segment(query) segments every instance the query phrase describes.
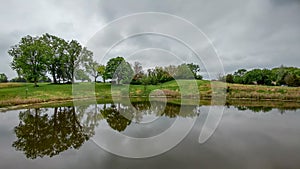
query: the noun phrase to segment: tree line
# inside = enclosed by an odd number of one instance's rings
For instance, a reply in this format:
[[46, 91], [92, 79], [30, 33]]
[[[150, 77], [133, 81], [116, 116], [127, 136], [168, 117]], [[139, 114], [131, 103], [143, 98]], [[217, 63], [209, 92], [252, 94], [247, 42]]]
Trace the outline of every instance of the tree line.
[[300, 69], [295, 67], [286, 67], [282, 65], [282, 66], [276, 68], [270, 69], [255, 69], [251, 70], [241, 69], [238, 70], [232, 74], [228, 74], [225, 76], [219, 78], [219, 80], [229, 82], [227, 83], [248, 84], [269, 85], [276, 85], [274, 86], [284, 85], [289, 86], [296, 87], [300, 86]]
[[[20, 42], [9, 49], [8, 53], [13, 59], [10, 67], [17, 72], [18, 77], [11, 80], [13, 82], [33, 82], [36, 87], [38, 82], [52, 82], [56, 84], [63, 83], [73, 83], [77, 80], [86, 81], [91, 81], [90, 76], [96, 82], [98, 77], [101, 76], [104, 82], [108, 79], [112, 79], [112, 82], [119, 84], [121, 83], [142, 84], [156, 84], [165, 82], [175, 79], [173, 78], [190, 79], [194, 78], [198, 79], [202, 79], [202, 75], [199, 75], [200, 67], [192, 63], [188, 64], [184, 64], [177, 66], [172, 65], [165, 67], [157, 67], [144, 71], [140, 62], [136, 62], [132, 65], [127, 62], [123, 57], [117, 57], [109, 60], [106, 65], [102, 65], [93, 60], [93, 52], [82, 46], [78, 41], [74, 40], [67, 41], [56, 36], [47, 33], [40, 36], [33, 37], [29, 35], [21, 38]], [[6, 74], [0, 74], [0, 78], [1, 82], [8, 82]], [[51, 79], [47, 76], [50, 75]]]
[[93, 62], [92, 57], [92, 52], [86, 48], [82, 46], [79, 42], [75, 40], [67, 41], [63, 39], [53, 35], [47, 34], [47, 33], [39, 37], [33, 37], [28, 35], [22, 38], [19, 43], [11, 47], [8, 52], [13, 58], [11, 65], [12, 69], [16, 71], [19, 79], [26, 79], [26, 81], [33, 82], [37, 87], [37, 82], [43, 79], [47, 79], [47, 73], [51, 75], [54, 83], [75, 82], [74, 75], [79, 68]]

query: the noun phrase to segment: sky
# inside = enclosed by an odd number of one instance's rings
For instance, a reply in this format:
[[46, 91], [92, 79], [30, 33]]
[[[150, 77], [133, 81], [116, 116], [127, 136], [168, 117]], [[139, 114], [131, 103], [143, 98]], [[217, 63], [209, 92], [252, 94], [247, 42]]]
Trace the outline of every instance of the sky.
[[[16, 73], [9, 67], [12, 59], [7, 53], [10, 47], [18, 43], [22, 37], [27, 35], [39, 36], [45, 33], [49, 33], [68, 40], [74, 39], [79, 41], [82, 45], [86, 46], [94, 52], [96, 60], [104, 64], [110, 57], [123, 56], [131, 62], [140, 61], [145, 68], [150, 67], [189, 62], [198, 63], [194, 58], [198, 56], [188, 47], [193, 46], [197, 50], [210, 48], [214, 50], [220, 64], [216, 64], [212, 61], [199, 63], [202, 69], [208, 71], [207, 67], [222, 67], [225, 73], [231, 73], [240, 68], [252, 69], [257, 68], [270, 68], [282, 65], [300, 67], [299, 57], [300, 53], [300, 0], [229, 0], [225, 1], [217, 0], [166, 0], [162, 1], [156, 0], [149, 1], [133, 0], [124, 0], [120, 1], [114, 0], [32, 0], [28, 1], [16, 0], [1, 0], [0, 11], [0, 59], [0, 73], [4, 73], [10, 78], [16, 77]], [[175, 37], [158, 34], [144, 34], [128, 37], [129, 33], [138, 33], [146, 30], [161, 32], [167, 34], [176, 35]], [[201, 36], [191, 31], [191, 24], [203, 32]], [[160, 13], [154, 19], [141, 15], [145, 13]], [[187, 37], [188, 44], [186, 47], [183, 42], [176, 40], [176, 37]], [[125, 18], [137, 14], [141, 14], [140, 18]], [[107, 55], [103, 56], [107, 49], [111, 49]], [[197, 57], [210, 56], [214, 52]], [[123, 40], [116, 44], [118, 38]], [[109, 26], [109, 30], [104, 31]], [[200, 45], [190, 45], [189, 43]], [[183, 20], [187, 22], [179, 22]]]

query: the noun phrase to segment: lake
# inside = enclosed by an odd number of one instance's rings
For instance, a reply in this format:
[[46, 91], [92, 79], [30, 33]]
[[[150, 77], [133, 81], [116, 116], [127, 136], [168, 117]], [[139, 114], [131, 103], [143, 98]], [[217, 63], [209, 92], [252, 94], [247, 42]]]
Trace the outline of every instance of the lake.
[[[165, 103], [157, 101], [151, 102], [133, 102], [131, 106], [123, 103], [89, 104], [74, 106], [67, 105], [57, 107], [33, 108], [7, 111], [0, 113], [0, 168], [45, 169], [78, 168], [100, 168], [139, 169], [148, 168], [179, 169], [186, 168], [190, 169], [207, 168], [262, 168], [266, 169], [280, 168], [284, 169], [291, 168], [300, 168], [300, 111], [297, 107], [289, 108], [282, 108], [259, 106], [230, 105], [226, 106], [196, 105], [180, 105], [173, 103]], [[213, 134], [205, 143], [199, 143], [199, 137], [212, 107], [217, 107], [224, 110], [221, 120]], [[139, 154], [149, 158], [138, 158]]]

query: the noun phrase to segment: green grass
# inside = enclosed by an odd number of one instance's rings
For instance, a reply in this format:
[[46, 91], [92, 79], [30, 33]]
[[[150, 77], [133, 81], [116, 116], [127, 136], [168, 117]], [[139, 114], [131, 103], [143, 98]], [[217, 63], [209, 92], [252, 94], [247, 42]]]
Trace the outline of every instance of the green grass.
[[[73, 89], [76, 91], [74, 95], [72, 91], [72, 84], [59, 84], [39, 83], [39, 87], [34, 87], [34, 84], [24, 83], [0, 83], [0, 107], [7, 106], [55, 101], [65, 101], [67, 100], [72, 101], [73, 97], [79, 98], [96, 96], [98, 98], [111, 99], [112, 96], [121, 97], [129, 96], [130, 97], [147, 97], [151, 94], [153, 96], [161, 96], [161, 93], [156, 90], [164, 91], [162, 92], [169, 97], [176, 98], [183, 96], [191, 97], [199, 94], [194, 90], [198, 90], [202, 99], [207, 99], [211, 98], [212, 94], [222, 94], [222, 92], [226, 91], [226, 85], [228, 85], [231, 91], [227, 93], [227, 99], [241, 99], [264, 100], [274, 99], [275, 100], [292, 100], [298, 102], [300, 99], [300, 87], [294, 87], [267, 86], [253, 85], [227, 84], [220, 82], [212, 82], [204, 80], [197, 80], [196, 83], [196, 88], [193, 88], [195, 81], [187, 80], [179, 80], [177, 81], [172, 81], [156, 85], [149, 85], [145, 86], [141, 85], [114, 85], [113, 87], [108, 83], [95, 83], [80, 83], [74, 84]], [[215, 88], [212, 90], [212, 85]], [[129, 93], [127, 92], [129, 88]]]

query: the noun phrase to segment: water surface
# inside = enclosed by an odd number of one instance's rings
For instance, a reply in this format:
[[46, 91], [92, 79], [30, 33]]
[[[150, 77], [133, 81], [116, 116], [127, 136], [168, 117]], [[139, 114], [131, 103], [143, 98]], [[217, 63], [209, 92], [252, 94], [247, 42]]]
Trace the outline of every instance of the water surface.
[[[211, 138], [203, 144], [199, 144], [198, 138], [210, 106], [184, 106], [185, 111], [180, 113], [182, 106], [174, 104], [168, 104], [157, 102], [150, 104], [146, 102], [132, 103], [136, 111], [124, 104], [106, 104], [58, 107], [42, 108], [36, 108], [8, 111], [0, 114], [0, 150], [0, 168], [47, 168], [51, 169], [60, 168], [123, 168], [170, 168], [174, 169], [189, 168], [265, 168], [300, 168], [300, 110], [295, 108], [290, 110], [255, 106], [250, 107], [240, 106], [226, 106], [222, 119], [217, 129]], [[121, 157], [107, 152], [97, 145], [98, 132], [104, 128], [110, 129], [128, 136], [139, 138], [146, 138], [154, 136], [168, 129], [178, 118], [182, 123], [186, 123], [196, 117], [196, 123], [185, 139], [172, 149], [158, 156], [142, 159], [133, 159]], [[122, 144], [115, 147], [122, 148]], [[106, 138], [113, 143], [115, 142]]]

